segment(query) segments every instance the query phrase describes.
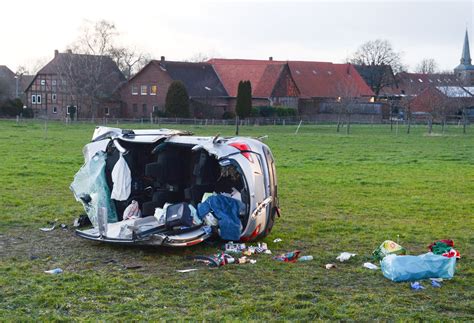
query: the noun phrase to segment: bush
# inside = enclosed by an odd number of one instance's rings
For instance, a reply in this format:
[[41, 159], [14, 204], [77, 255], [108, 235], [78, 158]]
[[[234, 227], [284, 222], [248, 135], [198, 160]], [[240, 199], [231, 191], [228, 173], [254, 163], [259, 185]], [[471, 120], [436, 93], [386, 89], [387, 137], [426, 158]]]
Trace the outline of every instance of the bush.
[[236, 115], [234, 112], [230, 111], [225, 111], [222, 116], [223, 119], [233, 119], [237, 116]]
[[23, 105], [21, 101], [22, 100], [17, 99], [11, 100], [9, 99], [0, 104], [0, 116], [13, 117], [20, 115], [23, 111]]
[[22, 110], [22, 114], [23, 118], [32, 118], [34, 117], [34, 113], [32, 108], [25, 108]]
[[165, 101], [165, 109], [168, 116], [173, 117], [188, 118], [190, 114], [189, 109], [189, 97], [185, 85], [180, 81], [173, 81], [168, 89]]
[[290, 117], [295, 116], [297, 115], [296, 110], [296, 109], [284, 107], [261, 106], [260, 106], [258, 107], [253, 107], [252, 110], [252, 116], [255, 117], [263, 117], [267, 118], [278, 117]]

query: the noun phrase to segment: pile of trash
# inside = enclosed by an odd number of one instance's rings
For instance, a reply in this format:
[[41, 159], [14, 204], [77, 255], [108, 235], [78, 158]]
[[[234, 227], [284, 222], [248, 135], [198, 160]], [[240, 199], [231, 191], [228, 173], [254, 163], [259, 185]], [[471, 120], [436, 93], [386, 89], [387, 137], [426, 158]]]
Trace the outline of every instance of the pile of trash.
[[[209, 256], [195, 256], [191, 258], [195, 261], [203, 263], [211, 267], [220, 267], [229, 264], [254, 264], [258, 261], [252, 257], [259, 254], [271, 255], [272, 251], [268, 248], [267, 244], [263, 242], [256, 245], [250, 245], [248, 246], [244, 243], [239, 243], [229, 242], [224, 245], [222, 252]], [[309, 255], [301, 256], [301, 251], [297, 250], [274, 256], [273, 259], [282, 262], [293, 263], [299, 261], [308, 261], [313, 260], [313, 256]], [[275, 239], [278, 243], [281, 239]], [[183, 272], [188, 272], [187, 270]]]

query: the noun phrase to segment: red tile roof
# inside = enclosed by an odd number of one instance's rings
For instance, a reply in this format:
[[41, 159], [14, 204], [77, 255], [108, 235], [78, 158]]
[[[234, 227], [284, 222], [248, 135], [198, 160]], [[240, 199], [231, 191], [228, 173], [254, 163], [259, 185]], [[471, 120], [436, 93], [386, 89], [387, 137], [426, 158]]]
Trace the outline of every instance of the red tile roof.
[[335, 64], [327, 62], [291, 61], [255, 60], [233, 59], [212, 59], [208, 61], [212, 63], [230, 96], [236, 96], [239, 81], [244, 80], [250, 80], [252, 84], [252, 93], [254, 97], [270, 97], [280, 74], [286, 64], [288, 64], [291, 74], [301, 94], [301, 97], [319, 97], [358, 96], [374, 96], [373, 92], [365, 82], [354, 67], [350, 64]]
[[229, 95], [234, 97], [237, 96], [237, 91], [239, 82], [245, 80], [250, 80], [252, 87], [252, 95], [255, 97], [270, 97], [271, 93], [280, 73], [284, 66], [284, 62], [257, 60], [233, 59], [212, 59], [207, 61], [213, 65]]
[[288, 61], [292, 76], [296, 83], [301, 93], [301, 97], [339, 97], [350, 96], [354, 97], [367, 96], [373, 96], [374, 93], [351, 64], [335, 64], [328, 62]]

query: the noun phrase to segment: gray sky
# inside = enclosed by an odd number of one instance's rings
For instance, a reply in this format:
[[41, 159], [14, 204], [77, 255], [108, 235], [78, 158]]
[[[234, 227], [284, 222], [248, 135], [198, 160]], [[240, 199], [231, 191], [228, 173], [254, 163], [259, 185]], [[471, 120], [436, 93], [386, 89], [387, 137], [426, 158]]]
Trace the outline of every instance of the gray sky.
[[403, 62], [413, 69], [422, 58], [434, 58], [439, 64], [441, 69], [450, 70], [459, 63], [465, 28], [469, 30], [472, 52], [474, 56], [474, 37], [473, 26], [474, 8], [473, 1], [406, 1], [402, 0], [394, 1], [270, 1], [264, 0], [242, 1], [206, 1], [190, 0], [156, 1], [88, 0], [76, 1], [28, 0], [16, 1], [6, 0], [2, 5], [2, 18], [0, 24], [4, 44], [0, 53], [0, 64], [9, 66], [13, 71], [20, 65], [32, 66], [39, 60], [47, 61], [52, 58], [54, 49], [64, 50], [78, 35], [81, 24], [86, 20], [105, 19], [115, 23], [120, 33], [121, 43], [131, 45], [158, 58], [163, 55], [170, 60], [186, 59], [199, 52], [218, 57], [267, 59], [270, 55], [279, 60], [307, 60], [341, 62], [363, 42], [380, 38], [389, 40], [397, 51], [403, 52]]

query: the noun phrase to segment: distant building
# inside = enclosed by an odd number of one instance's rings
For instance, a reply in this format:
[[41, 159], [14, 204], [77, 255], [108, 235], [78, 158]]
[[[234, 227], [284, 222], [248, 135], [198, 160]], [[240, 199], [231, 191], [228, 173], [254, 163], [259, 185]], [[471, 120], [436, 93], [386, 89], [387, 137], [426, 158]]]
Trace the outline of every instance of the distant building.
[[159, 60], [152, 60], [123, 86], [120, 91], [123, 104], [123, 116], [127, 118], [149, 118], [152, 113], [157, 114], [164, 113], [165, 109], [165, 102], [168, 89], [173, 81], [178, 80], [184, 84], [190, 98], [190, 110], [192, 117], [208, 117], [221, 118], [224, 112], [227, 111], [229, 103], [229, 95], [221, 82], [212, 65], [208, 63], [176, 62], [170, 61], [166, 61], [164, 56]]
[[462, 85], [462, 80], [458, 75], [446, 73], [436, 73], [430, 74], [414, 73], [402, 72], [397, 74], [397, 83], [400, 90], [401, 95], [408, 96], [416, 96], [427, 88], [429, 87], [446, 86], [458, 86]]
[[214, 59], [208, 60], [215, 68], [219, 76], [231, 97], [236, 97], [239, 80], [250, 80], [252, 85], [253, 106], [284, 106], [298, 109], [301, 114], [313, 115], [320, 113], [321, 103], [325, 104], [324, 111], [329, 112], [328, 103], [336, 103], [343, 98], [350, 98], [356, 101], [367, 103], [372, 100], [374, 94], [351, 64], [335, 64], [327, 62], [295, 61], [276, 61], [271, 58], [267, 60], [223, 59]]
[[390, 65], [354, 65], [354, 66], [360, 75], [372, 90], [377, 98], [378, 99], [391, 99], [397, 97], [401, 94], [398, 85], [397, 80]]
[[230, 109], [234, 110], [235, 108], [238, 86], [239, 82], [247, 80], [251, 81], [252, 93], [252, 106], [281, 106], [297, 108], [300, 93], [291, 74], [288, 64], [285, 62], [275, 61], [270, 56], [269, 60], [226, 59], [212, 59], [208, 61], [214, 67], [231, 99], [230, 104]]
[[122, 113], [120, 100], [117, 91], [125, 79], [115, 63], [110, 57], [93, 55], [75, 54], [70, 51], [60, 54], [56, 49], [53, 59], [38, 72], [26, 88], [26, 105], [33, 109], [35, 116], [54, 119], [63, 119], [72, 115], [78, 118], [120, 117]]
[[468, 32], [466, 29], [464, 40], [461, 58], [460, 60], [460, 64], [454, 68], [454, 72], [456, 76], [462, 80], [463, 85], [470, 86], [474, 85], [474, 67], [472, 64], [470, 53], [468, 34]]
[[0, 97], [1, 95], [0, 100], [1, 101], [8, 99], [12, 99], [16, 97], [16, 81], [17, 81], [15, 73], [11, 71], [8, 67], [4, 65], [0, 65]]
[[419, 112], [428, 113], [435, 117], [450, 116], [461, 115], [463, 109], [474, 106], [474, 94], [467, 90], [468, 89], [460, 86], [432, 86], [426, 88], [411, 100], [411, 111], [415, 113]]

